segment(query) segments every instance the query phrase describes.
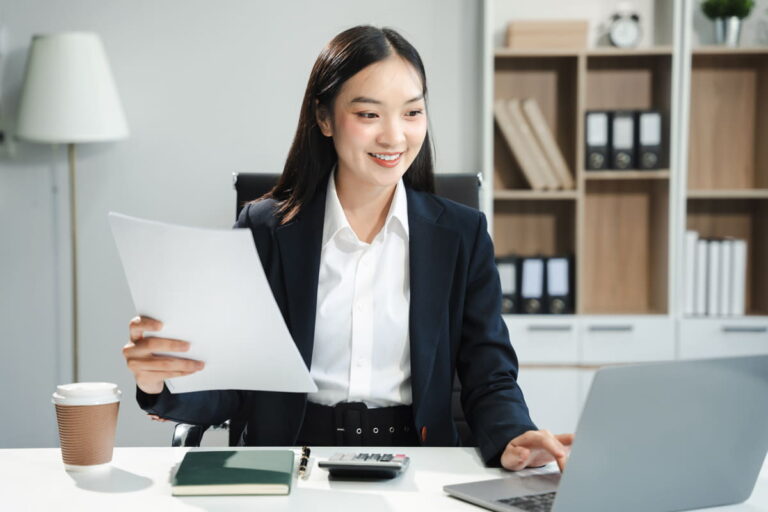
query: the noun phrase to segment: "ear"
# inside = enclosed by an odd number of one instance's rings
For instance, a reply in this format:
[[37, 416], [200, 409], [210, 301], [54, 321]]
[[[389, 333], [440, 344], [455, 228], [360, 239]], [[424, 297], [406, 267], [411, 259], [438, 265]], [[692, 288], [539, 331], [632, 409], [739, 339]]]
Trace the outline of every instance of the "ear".
[[322, 134], [327, 137], [331, 137], [333, 134], [332, 128], [332, 124], [328, 110], [325, 106], [319, 104], [319, 100], [316, 99], [316, 121], [320, 129]]

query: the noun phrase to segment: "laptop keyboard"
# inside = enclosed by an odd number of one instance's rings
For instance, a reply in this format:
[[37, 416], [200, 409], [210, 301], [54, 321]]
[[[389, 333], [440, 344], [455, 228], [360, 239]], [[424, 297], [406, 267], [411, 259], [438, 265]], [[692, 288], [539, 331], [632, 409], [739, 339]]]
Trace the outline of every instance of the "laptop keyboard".
[[556, 493], [554, 492], [550, 492], [548, 493], [510, 498], [497, 500], [498, 502], [518, 508], [528, 512], [550, 512], [553, 504]]

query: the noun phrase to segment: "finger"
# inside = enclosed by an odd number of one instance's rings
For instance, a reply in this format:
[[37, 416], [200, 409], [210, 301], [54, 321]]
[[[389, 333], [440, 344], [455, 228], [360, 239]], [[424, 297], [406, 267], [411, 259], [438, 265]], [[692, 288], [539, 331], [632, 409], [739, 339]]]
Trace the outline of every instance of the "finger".
[[160, 331], [164, 325], [158, 320], [144, 316], [137, 316], [130, 320], [129, 327], [130, 339], [135, 342], [143, 337], [144, 331]]
[[557, 459], [559, 457], [564, 457], [566, 453], [565, 448], [556, 437], [548, 433], [546, 434], [542, 434], [539, 439], [539, 448], [546, 450], [550, 454]]
[[200, 361], [178, 358], [152, 356], [154, 357], [136, 358], [129, 359], [127, 362], [128, 367], [134, 372], [144, 372], [148, 371], [157, 372], [195, 372], [203, 369], [204, 363]]
[[152, 353], [161, 352], [184, 352], [188, 351], [190, 347], [190, 343], [185, 341], [167, 338], [150, 337], [148, 338], [142, 338], [134, 343], [139, 353], [145, 356]]
[[574, 440], [574, 434], [572, 433], [563, 433], [565, 434], [561, 434], [555, 435], [556, 439], [563, 445], [567, 447], [572, 445]]
[[565, 448], [556, 437], [547, 432], [540, 437], [540, 447], [550, 454], [554, 458], [557, 463], [558, 467], [561, 472], [564, 470], [567, 457], [567, 452]]
[[509, 444], [502, 455], [501, 462], [502, 466], [509, 470], [516, 471], [523, 469], [528, 465], [531, 455], [531, 451], [524, 447], [516, 446]]

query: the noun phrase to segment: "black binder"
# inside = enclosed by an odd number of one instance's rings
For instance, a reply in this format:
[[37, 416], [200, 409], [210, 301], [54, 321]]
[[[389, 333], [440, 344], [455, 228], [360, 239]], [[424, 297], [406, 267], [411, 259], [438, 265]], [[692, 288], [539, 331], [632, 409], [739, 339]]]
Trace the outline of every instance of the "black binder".
[[518, 283], [517, 290], [519, 290], [519, 312], [525, 314], [542, 314], [546, 312], [547, 308], [547, 300], [545, 287], [546, 271], [545, 258], [539, 257], [520, 258]]
[[609, 169], [610, 118], [611, 120], [611, 113], [607, 111], [588, 111], [585, 116], [585, 125], [586, 157], [585, 168], [589, 170]]
[[496, 258], [496, 262], [500, 278], [502, 297], [502, 314], [510, 314], [518, 312], [518, 304], [519, 300], [518, 287], [518, 266], [519, 258], [515, 256]]
[[655, 169], [660, 168], [662, 132], [662, 120], [660, 111], [640, 111], [636, 113], [635, 144], [637, 151], [637, 168], [646, 170]]
[[610, 141], [611, 150], [610, 153], [610, 167], [619, 170], [627, 170], [636, 168], [635, 148], [635, 117], [634, 112], [628, 111], [617, 111], [613, 113], [611, 120]]
[[569, 256], [554, 256], [546, 259], [546, 267], [545, 271], [546, 281], [547, 308], [546, 312], [552, 314], [570, 314], [574, 312], [574, 281], [574, 276], [573, 257]]

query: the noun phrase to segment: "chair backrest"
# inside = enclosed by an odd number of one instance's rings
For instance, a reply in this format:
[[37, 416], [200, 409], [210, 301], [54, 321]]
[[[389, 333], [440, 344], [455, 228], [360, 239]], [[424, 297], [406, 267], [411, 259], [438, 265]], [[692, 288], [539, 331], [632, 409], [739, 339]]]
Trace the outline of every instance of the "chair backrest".
[[[435, 181], [436, 195], [444, 197], [476, 209], [479, 209], [479, 188], [481, 184], [480, 174], [463, 173], [465, 174], [435, 174]], [[280, 174], [270, 173], [247, 173], [233, 173], [233, 182], [236, 193], [236, 219], [246, 203], [260, 197], [272, 189], [278, 181]]]
[[[479, 209], [479, 189], [482, 183], [480, 174], [464, 173], [460, 174], [435, 174], [435, 194], [476, 209]], [[246, 203], [261, 196], [270, 190], [276, 185], [280, 175], [272, 173], [233, 173], [233, 181], [236, 192], [236, 219]], [[452, 416], [461, 438], [463, 446], [476, 446], [460, 403], [460, 394], [461, 390], [458, 378], [454, 376], [452, 395]]]

